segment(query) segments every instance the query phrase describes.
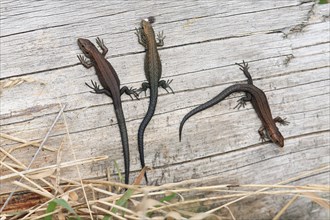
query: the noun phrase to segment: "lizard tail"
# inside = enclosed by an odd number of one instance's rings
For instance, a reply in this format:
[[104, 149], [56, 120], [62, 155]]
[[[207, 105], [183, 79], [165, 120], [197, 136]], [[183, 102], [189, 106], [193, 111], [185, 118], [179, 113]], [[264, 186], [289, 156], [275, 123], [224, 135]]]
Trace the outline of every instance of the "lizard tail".
[[124, 114], [120, 103], [120, 107], [116, 109], [115, 110], [119, 128], [120, 132], [123, 150], [124, 159], [125, 175], [125, 184], [128, 184], [129, 182], [130, 163], [129, 147], [127, 131]]
[[[145, 167], [144, 154], [144, 132], [147, 126], [154, 114], [156, 108], [158, 93], [158, 87], [154, 87], [156, 88], [151, 88], [150, 93], [150, 100], [148, 109], [146, 114], [144, 118], [139, 127], [138, 134], [138, 147], [140, 159], [141, 167], [143, 168]], [[147, 184], [148, 184], [148, 180], [146, 172], [145, 173], [145, 179]]]
[[210, 100], [206, 102], [191, 110], [190, 112], [185, 115], [180, 124], [179, 131], [179, 141], [181, 141], [182, 135], [182, 130], [185, 123], [188, 119], [199, 112], [200, 112], [208, 108], [209, 108], [218, 103], [234, 92], [239, 91], [239, 87], [236, 86], [238, 85], [232, 85]]

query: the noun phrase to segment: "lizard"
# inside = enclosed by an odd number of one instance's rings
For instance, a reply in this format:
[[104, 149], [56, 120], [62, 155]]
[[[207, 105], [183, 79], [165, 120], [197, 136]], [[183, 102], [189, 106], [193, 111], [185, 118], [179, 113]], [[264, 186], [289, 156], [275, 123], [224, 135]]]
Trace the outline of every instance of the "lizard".
[[[106, 53], [107, 55], [108, 49], [104, 43], [104, 41], [99, 38], [96, 39], [97, 45], [101, 48], [102, 52], [101, 54], [93, 43], [87, 39], [79, 38], [77, 41], [78, 45], [84, 54], [86, 56], [80, 55], [77, 56], [80, 62], [85, 68], [89, 68], [94, 67], [102, 88], [95, 82], [91, 80], [92, 86], [86, 83], [87, 86], [93, 90], [92, 93], [101, 94], [105, 94], [111, 98], [112, 98], [115, 112], [117, 119], [121, 137], [124, 158], [125, 180], [125, 184], [129, 183], [130, 162], [129, 151], [129, 145], [127, 131], [124, 114], [122, 108], [121, 95], [125, 93], [133, 99], [132, 96], [133, 94], [138, 99], [138, 95], [135, 89], [129, 88], [125, 86], [120, 89], [120, 81], [117, 74], [115, 70], [109, 62], [105, 58]], [[89, 58], [89, 62], [86, 58], [85, 57]]]
[[[143, 90], [145, 93], [147, 89], [150, 89], [150, 97], [148, 109], [146, 114], [139, 127], [138, 132], [138, 147], [141, 165], [142, 169], [145, 165], [144, 156], [144, 133], [147, 126], [154, 114], [156, 108], [158, 96], [158, 87], [162, 87], [164, 89], [169, 93], [168, 88], [174, 93], [170, 86], [171, 80], [160, 80], [162, 73], [162, 67], [160, 58], [157, 47], [163, 46], [165, 37], [162, 32], [157, 34], [157, 42], [156, 39], [155, 33], [151, 24], [154, 23], [155, 19], [154, 17], [150, 17], [147, 19], [142, 20], [139, 28], [136, 28], [136, 34], [138, 38], [138, 42], [145, 48], [146, 52], [144, 63], [144, 69], [147, 82], [143, 82], [141, 88], [137, 90], [140, 94]], [[147, 174], [145, 172], [145, 178], [147, 185], [148, 183]]]
[[251, 76], [248, 70], [249, 69], [248, 64], [243, 61], [243, 65], [236, 63], [244, 73], [248, 80], [248, 84], [237, 84], [229, 86], [216, 96], [210, 100], [204, 103], [193, 109], [185, 115], [180, 124], [179, 131], [179, 139], [181, 142], [183, 125], [189, 118], [197, 113], [202, 111], [220, 102], [233, 93], [238, 92], [245, 92], [246, 96], [238, 100], [239, 104], [235, 107], [245, 106], [246, 101], [251, 101], [252, 105], [261, 121], [263, 125], [259, 128], [258, 132], [262, 141], [265, 141], [266, 136], [265, 132], [272, 142], [281, 147], [284, 147], [284, 139], [282, 135], [276, 126], [276, 122], [277, 122], [283, 125], [287, 125], [290, 123], [278, 116], [273, 119], [267, 98], [265, 94], [262, 90], [257, 87], [253, 85], [253, 81]]

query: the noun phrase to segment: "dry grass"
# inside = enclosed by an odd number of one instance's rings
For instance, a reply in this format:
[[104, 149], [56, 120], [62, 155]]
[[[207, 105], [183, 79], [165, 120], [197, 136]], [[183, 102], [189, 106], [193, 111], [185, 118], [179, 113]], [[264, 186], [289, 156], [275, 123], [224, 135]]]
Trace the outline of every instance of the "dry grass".
[[[145, 170], [142, 170], [133, 185], [127, 185], [107, 179], [84, 180], [81, 176], [79, 166], [83, 164], [105, 160], [107, 156], [81, 159], [77, 159], [73, 151], [74, 159], [68, 162], [61, 162], [62, 146], [55, 150], [45, 145], [52, 127], [43, 140], [30, 142], [1, 133], [1, 138], [6, 139], [20, 143], [7, 151], [1, 147], [2, 158], [0, 158], [1, 172], [7, 174], [0, 176], [0, 182], [5, 183], [11, 182], [15, 187], [26, 194], [33, 193], [39, 195], [42, 201], [24, 210], [15, 211], [10, 208], [12, 203], [0, 203], [4, 211], [0, 215], [1, 219], [69, 219], [69, 216], [73, 219], [235, 219], [235, 213], [231, 207], [250, 198], [260, 199], [265, 197], [278, 198], [287, 198], [287, 202], [272, 219], [280, 219], [289, 207], [293, 205], [299, 199], [303, 198], [313, 201], [323, 209], [330, 209], [328, 197], [330, 190], [328, 185], [310, 185], [298, 186], [289, 184], [297, 180], [330, 171], [329, 165], [303, 173], [284, 181], [271, 185], [233, 185], [229, 184], [223, 185], [213, 185], [205, 184], [218, 177], [186, 180], [182, 182], [165, 184], [160, 186], [140, 186]], [[37, 152], [28, 167], [11, 154], [17, 149], [23, 149], [28, 146], [38, 147], [38, 153], [40, 149], [57, 152], [57, 164], [31, 169], [30, 166], [38, 154]], [[64, 179], [60, 174], [62, 168], [74, 167], [79, 176], [78, 180]], [[72, 146], [69, 133], [67, 130], [68, 144]], [[64, 109], [64, 106], [56, 118], [60, 117]], [[124, 193], [123, 188], [128, 188]], [[11, 198], [6, 195], [5, 199]], [[203, 206], [203, 210], [199, 207]]]

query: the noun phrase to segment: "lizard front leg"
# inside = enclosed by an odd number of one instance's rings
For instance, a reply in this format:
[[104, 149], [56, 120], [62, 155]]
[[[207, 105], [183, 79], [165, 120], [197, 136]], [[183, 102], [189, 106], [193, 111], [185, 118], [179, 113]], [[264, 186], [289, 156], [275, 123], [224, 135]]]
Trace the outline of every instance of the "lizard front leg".
[[142, 32], [141, 28], [135, 28], [136, 32], [134, 33], [137, 35], [138, 39], [138, 43], [141, 44], [145, 49], [147, 46], [146, 40], [143, 34], [143, 30]]
[[90, 60], [88, 61], [86, 57], [82, 55], [77, 55], [78, 58], [80, 62], [84, 67], [88, 69], [92, 67], [94, 65]]
[[105, 45], [103, 39], [100, 39], [98, 36], [96, 39], [96, 42], [102, 50], [102, 55], [105, 56], [107, 54], [108, 50], [108, 49]]
[[160, 31], [157, 35], [157, 37], [158, 43], [157, 41], [157, 46], [162, 47], [164, 44], [164, 40], [166, 36], [163, 35], [163, 30], [161, 33]]
[[264, 142], [266, 141], [265, 129], [262, 125], [258, 130], [258, 131], [260, 138], [261, 141]]
[[273, 119], [275, 123], [280, 123], [282, 125], [287, 125], [291, 122], [289, 122], [285, 119], [287, 118], [283, 118], [283, 120], [281, 117], [277, 116], [277, 117]]

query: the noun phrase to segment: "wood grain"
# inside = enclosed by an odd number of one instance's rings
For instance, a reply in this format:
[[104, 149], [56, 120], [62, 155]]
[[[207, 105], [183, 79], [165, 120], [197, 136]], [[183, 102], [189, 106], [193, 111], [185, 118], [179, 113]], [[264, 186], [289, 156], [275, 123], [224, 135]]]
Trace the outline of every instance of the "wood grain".
[[[76, 56], [81, 53], [75, 40], [80, 36], [94, 40], [98, 36], [104, 40], [109, 49], [107, 58], [118, 72], [122, 85], [138, 87], [145, 79], [143, 68], [144, 50], [138, 43], [134, 32], [141, 19], [151, 15], [156, 16], [155, 31], [163, 31], [166, 36], [164, 47], [160, 49], [164, 79], [173, 79], [174, 95], [161, 91], [155, 115], [145, 131], [145, 163], [153, 168], [149, 175], [150, 180], [160, 184], [194, 178], [219, 177], [214, 184], [227, 183], [275, 183], [329, 163], [329, 103], [329, 45], [329, 7], [312, 1], [209, 1], [203, 1], [111, 1], [113, 3], [82, 1], [78, 4], [65, 1], [58, 2], [46, 1], [23, 1], [19, 4], [14, 1], [3, 1], [1, 5], [1, 104], [1, 132], [30, 141], [42, 139], [60, 108], [59, 103], [67, 104], [65, 114], [67, 125], [61, 120], [53, 131], [46, 145], [58, 149], [62, 143], [63, 150], [62, 161], [72, 160], [71, 147], [75, 152], [77, 158], [106, 155], [111, 158], [107, 161], [81, 167], [84, 178], [101, 178], [105, 176], [106, 166], [111, 166], [115, 175], [114, 160], [123, 168], [120, 136], [111, 100], [107, 97], [90, 93], [84, 83], [97, 79], [93, 69], [87, 70], [80, 65]], [[290, 126], [279, 126], [285, 138], [285, 146], [282, 150], [272, 143], [260, 143], [257, 130], [261, 124], [250, 103], [245, 109], [233, 109], [240, 94], [234, 94], [221, 103], [193, 117], [185, 124], [182, 143], [178, 141], [178, 126], [183, 116], [193, 108], [213, 97], [229, 85], [245, 82], [245, 77], [235, 64], [244, 60], [249, 62], [250, 70], [256, 86], [265, 91], [274, 117], [279, 115], [288, 118]], [[148, 95], [140, 100], [133, 100], [123, 96], [123, 106], [127, 123], [130, 145], [132, 180], [140, 169], [137, 147], [137, 129], [147, 110], [149, 100]], [[43, 151], [36, 161], [34, 167], [56, 163], [56, 152]], [[32, 146], [12, 152], [13, 156], [27, 165], [35, 150]], [[325, 211], [300, 213], [293, 207], [287, 211], [287, 218], [326, 216]], [[322, 175], [308, 177], [303, 184], [329, 184], [329, 179]], [[0, 138], [2, 148], [8, 150], [18, 143]], [[78, 178], [73, 169], [65, 169], [60, 172], [66, 178]], [[10, 181], [1, 183], [1, 194], [9, 192], [11, 188]], [[253, 216], [267, 216], [264, 210], [256, 210]], [[67, 126], [73, 143], [70, 147], [65, 126]], [[302, 207], [312, 202], [306, 201], [298, 204]], [[9, 172], [2, 168], [2, 175]]]

